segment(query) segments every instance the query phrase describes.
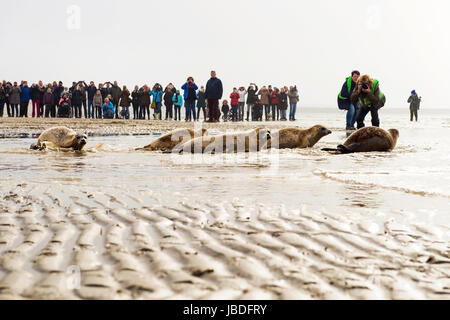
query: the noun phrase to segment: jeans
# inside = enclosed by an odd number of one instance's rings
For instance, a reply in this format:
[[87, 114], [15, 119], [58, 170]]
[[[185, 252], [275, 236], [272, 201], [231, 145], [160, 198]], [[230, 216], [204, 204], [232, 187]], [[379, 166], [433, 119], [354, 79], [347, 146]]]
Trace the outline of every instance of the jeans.
[[220, 99], [207, 99], [208, 106], [209, 110], [209, 115], [208, 113], [209, 118], [208, 121], [211, 122], [219, 122], [220, 120], [219, 100]]
[[95, 106], [96, 114], [96, 118], [98, 119], [102, 119], [103, 115], [102, 114], [102, 107], [100, 106]]
[[82, 106], [81, 104], [77, 104], [73, 106], [74, 108], [73, 107], [74, 111], [74, 114], [75, 118], [81, 118]]
[[270, 109], [270, 105], [264, 105], [265, 119], [266, 121], [269, 120]]
[[271, 106], [272, 112], [272, 119], [273, 121], [278, 120], [279, 120], [279, 109], [278, 105], [273, 105]]
[[133, 102], [133, 118], [135, 119], [139, 119], [139, 103]]
[[197, 116], [196, 120], [199, 120], [200, 115], [200, 111], [203, 110], [203, 115], [205, 122], [206, 120], [206, 109], [205, 111], [206, 107], [204, 106], [202, 107], [198, 107], [197, 110]]
[[5, 102], [4, 101], [0, 101], [0, 117], [3, 117], [4, 109]]
[[154, 103], [156, 104], [154, 111], [154, 119], [161, 120], [161, 108], [162, 104], [163, 103], [159, 102]]
[[289, 120], [290, 120], [294, 121], [295, 119], [297, 104], [298, 103], [291, 103], [290, 106], [289, 116]]
[[286, 109], [280, 109], [280, 118], [282, 119], [286, 119]]
[[354, 125], [356, 121], [357, 111], [358, 111], [355, 106], [356, 105], [350, 104], [349, 108], [347, 112], [346, 119], [346, 127], [354, 127]]
[[181, 116], [180, 114], [181, 110], [181, 106], [177, 105], [175, 105], [174, 108], [175, 113], [174, 118], [176, 122], [178, 120], [179, 121], [181, 120]]
[[223, 118], [224, 122], [227, 122], [228, 114], [228, 112], [223, 112]]
[[236, 106], [232, 106], [232, 120], [233, 122], [238, 120], [238, 113], [239, 105], [234, 105]]
[[94, 111], [93, 100], [89, 100], [88, 98], [88, 116], [86, 117], [90, 118], [94, 118]]
[[357, 128], [359, 129], [365, 126], [364, 121], [365, 116], [370, 112], [371, 114], [371, 118], [372, 126], [379, 127], [380, 121], [379, 122], [378, 110], [376, 107], [372, 107], [364, 106], [365, 107], [360, 107], [360, 109], [358, 113], [356, 118], [357, 124]]
[[146, 113], [147, 111], [149, 121], [150, 119], [150, 106], [148, 105], [143, 105], [140, 107], [139, 118], [145, 120]]
[[239, 106], [238, 115], [239, 121], [243, 121], [244, 116], [244, 112], [245, 102], [239, 102]]
[[191, 120], [192, 118], [192, 114], [194, 120], [196, 119], [195, 100], [187, 100], [185, 101], [186, 115], [186, 120]]
[[170, 104], [165, 104], [165, 111], [166, 109], [165, 116], [165, 120], [172, 119], [173, 117], [173, 104], [169, 103]]
[[18, 104], [12, 104], [10, 105], [11, 109], [11, 116], [14, 117], [14, 116], [18, 117], [19, 115], [19, 113]]

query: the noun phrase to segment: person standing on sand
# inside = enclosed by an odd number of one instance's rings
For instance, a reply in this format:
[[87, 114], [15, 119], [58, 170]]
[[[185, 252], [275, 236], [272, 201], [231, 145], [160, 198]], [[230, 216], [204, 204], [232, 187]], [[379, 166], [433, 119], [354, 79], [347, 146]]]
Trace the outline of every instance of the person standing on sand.
[[40, 117], [40, 105], [39, 94], [38, 89], [36, 84], [32, 84], [30, 90], [30, 96], [32, 103], [32, 118], [36, 117]]
[[19, 110], [18, 105], [19, 107], [20, 101], [21, 89], [17, 82], [14, 82], [10, 92], [10, 98], [9, 96], [10, 101], [12, 117], [19, 117]]
[[149, 87], [146, 85], [144, 85], [143, 90], [141, 95], [141, 99], [140, 103], [141, 107], [140, 112], [140, 119], [145, 120], [146, 115], [146, 111], [148, 115], [148, 120], [150, 120], [150, 102], [151, 104], [150, 92]]
[[108, 89], [111, 84], [111, 88], [109, 93], [111, 94], [112, 100], [111, 102], [113, 103], [115, 110], [115, 118], [118, 119], [119, 117], [119, 110], [118, 105], [119, 107], [119, 102], [122, 90], [121, 89], [118, 85], [118, 81], [114, 81], [114, 83], [108, 82], [106, 84]]
[[237, 88], [233, 88], [233, 92], [230, 95], [230, 100], [232, 115], [232, 121], [235, 122], [238, 120], [238, 116], [239, 102], [240, 95], [239, 94]]
[[413, 121], [413, 118], [414, 116], [417, 123], [418, 119], [418, 110], [420, 109], [421, 97], [418, 97], [418, 96], [415, 90], [412, 90], [411, 93], [410, 97], [408, 98], [407, 103], [410, 103], [410, 121]]
[[56, 114], [55, 113], [55, 109], [54, 105], [53, 96], [51, 88], [48, 88], [43, 97], [43, 101], [45, 116], [47, 118], [51, 115], [52, 118], [54, 118]]
[[180, 88], [184, 90], [184, 98], [185, 102], [186, 116], [185, 121], [190, 122], [191, 120], [195, 121], [196, 119], [196, 113], [195, 106], [197, 98], [197, 93], [198, 87], [195, 83], [193, 77], [188, 77], [186, 83]]
[[270, 110], [269, 99], [269, 92], [265, 85], [258, 91], [257, 95], [260, 96], [260, 101], [264, 108], [265, 117], [265, 121], [268, 121], [269, 119]]
[[93, 98], [93, 105], [97, 120], [98, 119], [102, 119], [102, 103], [104, 100], [102, 96], [101, 92], [98, 88]]
[[209, 118], [208, 122], [219, 122], [220, 116], [219, 101], [222, 97], [223, 93], [223, 86], [221, 80], [216, 77], [216, 73], [213, 69], [211, 72], [211, 77], [208, 81], [206, 86], [205, 95], [206, 100], [207, 98], [207, 103], [209, 110]]
[[180, 116], [181, 109], [183, 102], [183, 98], [181, 95], [179, 90], [177, 90], [173, 97], [174, 107], [174, 111], [175, 115], [174, 117], [175, 121], [181, 121], [181, 114]]
[[140, 94], [138, 85], [135, 85], [133, 92], [131, 93], [133, 109], [133, 119], [135, 120], [139, 119], [140, 98]]
[[298, 91], [296, 86], [290, 86], [288, 93], [290, 110], [289, 111], [289, 119], [290, 121], [294, 121], [296, 120], [295, 118], [297, 106], [299, 99]]
[[240, 87], [239, 90], [239, 112], [238, 117], [239, 121], [243, 121], [244, 117], [245, 101], [245, 97], [247, 94], [247, 90], [246, 92], [245, 87]]
[[4, 110], [4, 106], [6, 101], [6, 93], [5, 88], [4, 88], [2, 83], [0, 83], [0, 117], [3, 117]]
[[22, 81], [22, 83], [20, 87], [21, 88], [20, 99], [20, 117], [27, 117], [28, 115], [28, 107], [30, 99], [30, 89], [28, 86], [27, 81]]
[[169, 83], [164, 90], [164, 94], [163, 98], [166, 112], [165, 113], [165, 120], [172, 120], [173, 116], [173, 96], [176, 92], [176, 90], [173, 84]]
[[352, 71], [351, 76], [347, 77], [338, 96], [338, 108], [342, 110], [347, 110], [346, 121], [346, 130], [355, 130], [354, 126], [356, 121], [357, 114], [359, 111], [359, 107], [358, 102], [352, 103], [350, 99], [351, 95], [356, 87], [356, 84], [358, 80], [360, 75], [360, 71], [354, 70], [356, 71]]
[[92, 81], [91, 80], [89, 86], [87, 85], [85, 81], [83, 81], [83, 83], [85, 90], [87, 93], [87, 118], [94, 118], [95, 110], [93, 103], [93, 100], [95, 95], [97, 91], [97, 89], [94, 82]]
[[279, 89], [275, 87], [270, 96], [272, 107], [272, 121], [279, 120]]
[[280, 120], [282, 121], [286, 121], [286, 112], [288, 105], [288, 100], [287, 91], [286, 87], [283, 87], [279, 95], [279, 102], [280, 116]]
[[223, 100], [222, 104], [222, 108], [221, 109], [223, 114], [223, 118], [224, 122], [227, 122], [228, 120], [228, 115], [230, 108], [228, 104], [228, 101], [227, 100]]
[[257, 94], [256, 94], [258, 91], [258, 87], [255, 83], [251, 83], [247, 90], [247, 116], [246, 121], [250, 121], [249, 120], [250, 115], [252, 117], [251, 119], [253, 122], [255, 111], [254, 113], [253, 107], [255, 104], [258, 98]]
[[162, 118], [161, 114], [162, 108], [163, 93], [162, 86], [158, 83], [156, 83], [153, 87], [152, 91], [150, 93], [151, 96], [153, 96], [154, 109], [154, 113], [153, 116], [155, 120], [161, 120]]
[[123, 86], [120, 97], [119, 104], [121, 106], [121, 110], [120, 115], [125, 119], [130, 119], [129, 108], [131, 104], [130, 93], [126, 86]]
[[204, 121], [206, 121], [206, 109], [205, 90], [204, 86], [201, 86], [197, 94], [197, 116], [196, 121], [199, 121], [200, 113], [201, 109], [203, 112]]
[[12, 112], [10, 102], [10, 94], [12, 86], [12, 84], [11, 83], [6, 81], [7, 80], [3, 80], [3, 87], [5, 91], [6, 98], [5, 102], [7, 107], [7, 111], [8, 117], [12, 117]]
[[81, 118], [82, 116], [82, 92], [79, 84], [76, 84], [75, 88], [72, 91], [72, 105], [73, 113], [75, 118]]

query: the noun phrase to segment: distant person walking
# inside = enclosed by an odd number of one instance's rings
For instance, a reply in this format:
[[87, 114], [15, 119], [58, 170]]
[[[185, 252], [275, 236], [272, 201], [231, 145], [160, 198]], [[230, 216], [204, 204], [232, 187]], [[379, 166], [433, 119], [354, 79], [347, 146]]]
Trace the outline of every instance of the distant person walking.
[[350, 98], [356, 87], [357, 82], [360, 76], [360, 72], [356, 70], [351, 72], [351, 76], [346, 78], [346, 79], [338, 96], [338, 108], [342, 110], [347, 110], [346, 121], [346, 130], [355, 130], [354, 126], [356, 121], [357, 116], [359, 107], [358, 101], [352, 103]]
[[411, 93], [410, 97], [408, 98], [407, 103], [410, 103], [410, 121], [413, 121], [414, 116], [415, 118], [416, 123], [418, 120], [418, 110], [420, 109], [421, 97], [418, 97], [418, 96], [415, 90], [412, 90]]
[[216, 73], [213, 69], [211, 72], [211, 77], [208, 81], [206, 85], [205, 96], [209, 110], [209, 118], [208, 122], [219, 122], [220, 114], [219, 105], [219, 101], [222, 97], [223, 93], [223, 86], [221, 80], [216, 77]]

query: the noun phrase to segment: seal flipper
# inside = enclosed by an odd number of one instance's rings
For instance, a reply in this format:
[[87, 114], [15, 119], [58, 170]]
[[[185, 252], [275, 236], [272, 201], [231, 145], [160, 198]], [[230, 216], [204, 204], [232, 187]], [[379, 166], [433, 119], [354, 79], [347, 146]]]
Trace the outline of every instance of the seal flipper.
[[336, 148], [323, 148], [320, 150], [324, 151], [331, 152], [336, 152], [340, 151]]

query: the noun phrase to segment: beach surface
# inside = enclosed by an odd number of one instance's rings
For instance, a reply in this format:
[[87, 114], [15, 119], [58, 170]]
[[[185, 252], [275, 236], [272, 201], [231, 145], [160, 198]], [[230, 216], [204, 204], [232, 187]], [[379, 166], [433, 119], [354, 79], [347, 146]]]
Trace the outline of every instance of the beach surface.
[[[0, 243], [0, 299], [450, 299], [450, 257], [448, 208], [450, 203], [450, 116], [424, 112], [420, 124], [408, 123], [403, 114], [394, 112], [382, 114], [382, 128], [399, 128], [400, 138], [396, 149], [390, 153], [330, 155], [319, 148], [335, 146], [347, 137], [342, 128], [343, 114], [333, 111], [304, 111], [298, 122], [263, 122], [263, 126], [274, 129], [292, 125], [304, 128], [320, 123], [333, 130], [333, 134], [324, 138], [312, 149], [282, 150], [278, 153], [193, 156], [134, 151], [169, 130], [194, 126], [183, 122], [67, 119], [0, 119]], [[85, 153], [54, 150], [38, 152], [28, 149], [39, 133], [54, 125], [63, 125], [90, 133]], [[218, 132], [250, 129], [262, 123], [224, 123], [204, 125]]]

